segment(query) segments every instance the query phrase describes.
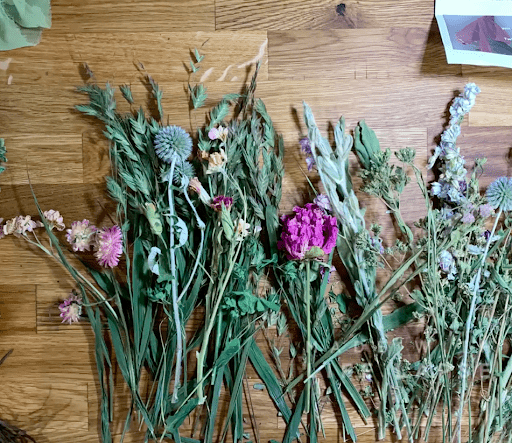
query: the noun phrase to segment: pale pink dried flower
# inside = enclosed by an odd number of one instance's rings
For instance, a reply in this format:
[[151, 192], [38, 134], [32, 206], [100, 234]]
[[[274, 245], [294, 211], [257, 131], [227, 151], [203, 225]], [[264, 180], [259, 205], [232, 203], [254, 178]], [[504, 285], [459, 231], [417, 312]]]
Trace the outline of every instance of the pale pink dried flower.
[[61, 231], [65, 229], [65, 225], [63, 222], [63, 218], [59, 212], [60, 211], [50, 210], [49, 211], [45, 211], [43, 214], [50, 227], [50, 230], [54, 230], [52, 229], [55, 228], [59, 231]]
[[34, 228], [38, 227], [35, 221], [30, 218], [32, 217], [28, 215], [26, 216], [20, 216], [15, 217], [14, 230], [13, 234], [18, 237], [23, 236], [21, 235], [26, 235], [26, 232], [32, 232]]
[[71, 228], [67, 230], [66, 238], [68, 242], [72, 245], [73, 251], [77, 252], [78, 251], [82, 252], [86, 250], [88, 251], [94, 243], [95, 239], [95, 235], [97, 231], [96, 227], [90, 224], [89, 220], [85, 219], [81, 221], [76, 221], [72, 223]]
[[79, 322], [82, 311], [82, 299], [73, 292], [72, 292], [70, 296], [66, 299], [59, 305], [60, 317], [63, 318], [62, 323], [67, 323], [71, 324], [75, 322]]

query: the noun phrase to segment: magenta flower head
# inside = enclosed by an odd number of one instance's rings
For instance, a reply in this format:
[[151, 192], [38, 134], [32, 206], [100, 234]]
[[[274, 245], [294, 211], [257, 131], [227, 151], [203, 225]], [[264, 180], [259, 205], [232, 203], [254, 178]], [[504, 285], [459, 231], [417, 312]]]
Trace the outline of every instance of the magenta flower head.
[[286, 251], [288, 258], [292, 260], [299, 260], [317, 258], [325, 254], [329, 254], [336, 244], [338, 230], [336, 218], [328, 215], [316, 205], [309, 203], [304, 208], [296, 207], [293, 210], [295, 214], [282, 216], [283, 228], [280, 241], [278, 241], [278, 248]]
[[97, 232], [96, 238], [95, 249], [96, 249], [95, 256], [99, 264], [104, 267], [108, 267], [112, 268], [118, 265], [120, 256], [121, 256], [123, 249], [123, 242], [121, 229], [116, 225], [109, 228], [104, 228]]
[[220, 212], [221, 212], [223, 204], [228, 211], [230, 209], [233, 203], [233, 198], [222, 195], [220, 195], [215, 197], [210, 205], [215, 211]]
[[66, 322], [70, 324], [74, 322], [79, 322], [82, 311], [82, 301], [81, 297], [77, 296], [73, 291], [72, 294], [59, 305], [60, 315], [62, 319], [62, 323], [66, 323]]

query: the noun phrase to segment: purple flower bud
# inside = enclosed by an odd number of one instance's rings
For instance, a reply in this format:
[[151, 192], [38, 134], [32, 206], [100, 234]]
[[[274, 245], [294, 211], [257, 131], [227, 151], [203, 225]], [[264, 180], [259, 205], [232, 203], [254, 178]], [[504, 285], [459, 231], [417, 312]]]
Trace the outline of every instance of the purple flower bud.
[[215, 211], [220, 212], [221, 212], [222, 208], [223, 204], [228, 211], [231, 207], [233, 203], [233, 198], [222, 195], [220, 195], [215, 197], [210, 205]]

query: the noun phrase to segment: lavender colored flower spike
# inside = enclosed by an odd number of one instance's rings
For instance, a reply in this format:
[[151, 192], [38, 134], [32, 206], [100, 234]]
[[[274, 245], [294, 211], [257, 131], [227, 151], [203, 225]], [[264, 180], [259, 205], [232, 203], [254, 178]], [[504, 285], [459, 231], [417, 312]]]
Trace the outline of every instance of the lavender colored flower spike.
[[293, 210], [295, 215], [286, 215], [281, 218], [283, 222], [283, 229], [280, 241], [278, 241], [278, 248], [286, 251], [288, 258], [292, 260], [302, 260], [312, 258], [317, 258], [321, 255], [330, 253], [336, 244], [338, 230], [336, 218], [325, 214], [317, 205], [309, 203], [304, 208], [296, 207]]
[[112, 268], [118, 265], [120, 256], [123, 250], [123, 242], [121, 229], [116, 225], [109, 228], [104, 228], [97, 233], [95, 248], [96, 249], [95, 256], [99, 264], [104, 267], [108, 267]]

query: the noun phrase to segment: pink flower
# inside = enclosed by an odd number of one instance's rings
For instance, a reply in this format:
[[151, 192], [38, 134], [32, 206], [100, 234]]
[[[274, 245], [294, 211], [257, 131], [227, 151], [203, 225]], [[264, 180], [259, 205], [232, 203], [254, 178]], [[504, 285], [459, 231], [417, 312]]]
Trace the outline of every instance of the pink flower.
[[210, 205], [215, 211], [220, 212], [221, 212], [223, 206], [228, 210], [230, 209], [233, 203], [233, 198], [224, 196], [225, 195], [220, 195], [215, 197]]
[[214, 140], [217, 139], [218, 135], [218, 131], [217, 128], [213, 127], [208, 133], [208, 138], [209, 136], [210, 140]]
[[112, 268], [118, 265], [120, 256], [121, 256], [123, 249], [123, 245], [122, 232], [119, 226], [115, 225], [109, 228], [104, 228], [97, 232], [96, 238], [96, 242], [94, 246], [96, 250], [95, 255], [99, 264], [104, 267], [108, 267]]
[[286, 251], [289, 259], [296, 259], [301, 260], [311, 258], [317, 258], [321, 255], [330, 253], [334, 247], [337, 239], [338, 231], [336, 218], [325, 214], [317, 205], [309, 203], [304, 208], [296, 207], [293, 210], [296, 215], [284, 215], [281, 219], [283, 222], [283, 230], [281, 235], [281, 239], [278, 243], [278, 248]]
[[72, 292], [70, 296], [59, 305], [60, 317], [63, 318], [62, 323], [68, 322], [70, 324], [74, 322], [79, 322], [82, 311], [82, 299], [73, 292]]
[[48, 210], [50, 211], [45, 211], [43, 214], [49, 225], [51, 231], [54, 227], [59, 231], [65, 230], [65, 226], [63, 222], [63, 218], [58, 211], [52, 210]]
[[77, 252], [78, 251], [82, 252], [89, 249], [94, 243], [95, 239], [95, 235], [97, 231], [96, 227], [90, 224], [89, 220], [84, 219], [83, 221], [76, 221], [72, 223], [71, 228], [67, 230], [66, 238], [68, 242], [72, 245], [73, 251]]

